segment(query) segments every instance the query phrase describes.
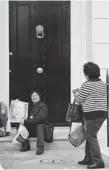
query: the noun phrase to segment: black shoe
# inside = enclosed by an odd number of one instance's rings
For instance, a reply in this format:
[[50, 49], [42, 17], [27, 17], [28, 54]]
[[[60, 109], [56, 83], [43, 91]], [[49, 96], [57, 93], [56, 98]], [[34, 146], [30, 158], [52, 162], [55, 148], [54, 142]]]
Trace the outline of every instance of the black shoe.
[[40, 155], [44, 153], [44, 147], [38, 147], [37, 152], [36, 150], [36, 155]]
[[92, 164], [88, 166], [87, 165], [87, 169], [95, 169], [104, 168], [105, 167], [104, 163], [100, 164], [97, 164], [99, 165], [93, 164]]
[[29, 151], [30, 149], [30, 145], [29, 140], [25, 140], [25, 141], [22, 145], [20, 149], [20, 153], [21, 152]]
[[78, 164], [83, 165], [91, 165], [92, 163], [92, 161], [85, 158], [83, 160], [78, 162]]

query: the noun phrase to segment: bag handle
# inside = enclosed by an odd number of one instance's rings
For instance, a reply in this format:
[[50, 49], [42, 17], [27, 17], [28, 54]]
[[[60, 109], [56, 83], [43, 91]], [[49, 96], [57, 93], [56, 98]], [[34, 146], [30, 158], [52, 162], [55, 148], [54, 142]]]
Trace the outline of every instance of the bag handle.
[[71, 132], [72, 123], [72, 121], [70, 125], [69, 136]]
[[[71, 121], [70, 125], [69, 136], [71, 132], [72, 123]], [[73, 103], [75, 106], [76, 99], [74, 97]]]
[[[71, 121], [70, 125], [69, 136], [71, 132], [72, 123]], [[74, 98], [73, 103], [75, 106], [76, 100], [76, 99]]]
[[[70, 126], [69, 135], [71, 132], [72, 122], [71, 122]], [[75, 106], [76, 103], [76, 99], [74, 98], [73, 103]], [[79, 105], [79, 104], [78, 103], [78, 105]]]

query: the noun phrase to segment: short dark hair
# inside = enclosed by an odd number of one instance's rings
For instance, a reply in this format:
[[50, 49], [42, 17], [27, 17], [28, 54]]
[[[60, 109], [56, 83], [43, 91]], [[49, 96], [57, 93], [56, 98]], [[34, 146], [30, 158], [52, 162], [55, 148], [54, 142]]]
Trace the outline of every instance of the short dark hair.
[[[40, 90], [38, 90], [35, 88], [31, 90], [29, 96], [31, 97], [31, 96], [34, 92], [38, 94], [40, 98], [40, 102], [42, 100], [42, 96], [40, 92], [38, 91]], [[30, 98], [28, 102], [29, 102], [29, 107], [28, 105], [29, 109], [33, 106], [33, 102], [32, 102], [31, 98]]]
[[32, 89], [30, 93], [30, 97], [34, 92], [38, 94], [41, 101], [41, 97], [42, 97], [40, 92], [38, 91], [36, 90], [38, 89]]
[[100, 76], [100, 69], [98, 65], [92, 62], [88, 62], [84, 64], [83, 69], [84, 74], [90, 78], [88, 79], [93, 79], [101, 77]]

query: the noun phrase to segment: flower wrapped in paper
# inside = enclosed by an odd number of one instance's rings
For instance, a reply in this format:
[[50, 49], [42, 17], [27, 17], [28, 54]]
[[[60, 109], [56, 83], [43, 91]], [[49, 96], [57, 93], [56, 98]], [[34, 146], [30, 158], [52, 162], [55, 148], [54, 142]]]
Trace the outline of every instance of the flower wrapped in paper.
[[12, 100], [10, 106], [10, 121], [13, 122], [19, 122], [23, 119], [27, 119], [28, 115], [28, 103], [18, 100]]

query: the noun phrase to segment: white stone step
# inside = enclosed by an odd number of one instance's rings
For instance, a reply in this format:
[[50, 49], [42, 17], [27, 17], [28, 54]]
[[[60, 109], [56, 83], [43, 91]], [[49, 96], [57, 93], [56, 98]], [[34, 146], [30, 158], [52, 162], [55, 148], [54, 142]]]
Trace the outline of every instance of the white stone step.
[[[54, 127], [54, 129], [53, 136], [54, 140], [68, 140], [69, 128], [70, 127]], [[0, 141], [6, 142], [7, 141], [12, 141], [17, 131], [16, 132], [16, 128], [13, 127], [11, 130], [11, 132], [10, 136], [4, 137], [0, 137]], [[37, 140], [34, 138], [30, 138], [30, 142], [31, 141]]]
[[[46, 143], [45, 141], [44, 146], [45, 150], [59, 150], [57, 149], [62, 150], [69, 150], [75, 148], [75, 147], [71, 145], [69, 141], [54, 141], [51, 143]], [[11, 140], [10, 142], [6, 141], [8, 142], [3, 142], [0, 144], [4, 147], [2, 148], [5, 148], [5, 151], [16, 151], [14, 150], [18, 151], [19, 150], [21, 145], [19, 144], [12, 144]], [[34, 140], [35, 141], [29, 140], [30, 142], [31, 150], [36, 150], [36, 141]], [[79, 147], [77, 147], [77, 149], [84, 148], [84, 143]]]
[[[69, 127], [55, 127], [54, 130], [54, 138], [52, 143], [46, 143], [45, 141], [45, 150], [52, 150], [63, 149], [61, 150], [65, 149], [70, 149], [74, 148], [70, 143], [68, 140]], [[20, 146], [20, 144], [12, 144], [12, 141], [16, 133], [16, 129], [14, 128], [12, 128], [11, 135], [6, 137], [0, 137], [0, 144], [1, 142], [5, 149], [8, 150], [19, 150]], [[36, 150], [36, 144], [37, 138], [33, 137], [35, 138], [29, 138], [30, 143], [31, 147], [32, 150]], [[77, 148], [84, 148], [84, 144], [83, 144], [79, 147]], [[66, 148], [65, 147], [66, 145]]]

